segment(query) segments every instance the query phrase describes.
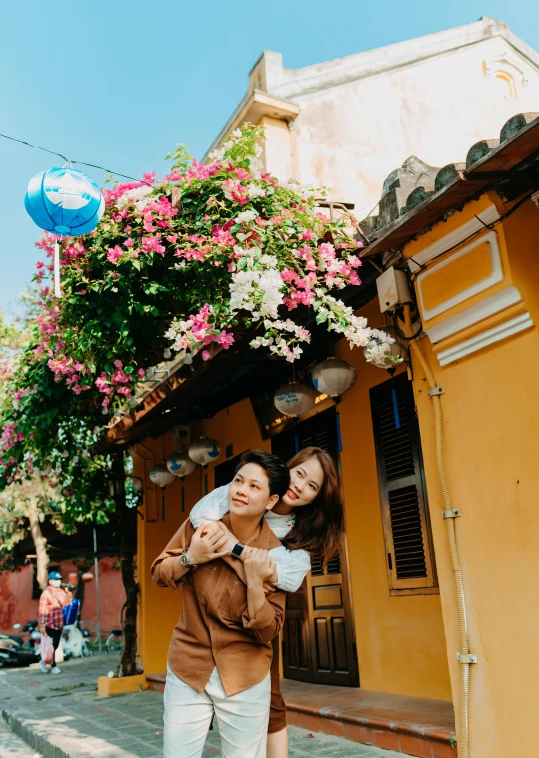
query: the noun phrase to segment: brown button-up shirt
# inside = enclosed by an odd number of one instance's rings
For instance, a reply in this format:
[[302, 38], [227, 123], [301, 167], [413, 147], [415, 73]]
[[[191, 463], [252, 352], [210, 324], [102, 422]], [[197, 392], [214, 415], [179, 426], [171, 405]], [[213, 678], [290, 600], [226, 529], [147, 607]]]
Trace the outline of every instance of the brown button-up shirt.
[[[240, 692], [262, 681], [269, 671], [272, 658], [272, 640], [282, 628], [285, 608], [285, 593], [281, 591], [270, 592], [255, 619], [250, 619], [247, 608], [247, 588], [232, 569], [220, 558], [188, 572], [180, 581], [184, 587], [183, 612], [173, 632], [168, 655], [168, 665], [178, 677], [199, 692], [203, 691], [216, 665], [227, 696]], [[175, 560], [190, 543], [195, 530], [188, 518], [152, 565], [152, 577], [158, 586], [178, 589], [173, 579]], [[269, 550], [281, 544], [263, 519], [259, 536], [249, 546]], [[222, 520], [229, 525], [228, 513]]]

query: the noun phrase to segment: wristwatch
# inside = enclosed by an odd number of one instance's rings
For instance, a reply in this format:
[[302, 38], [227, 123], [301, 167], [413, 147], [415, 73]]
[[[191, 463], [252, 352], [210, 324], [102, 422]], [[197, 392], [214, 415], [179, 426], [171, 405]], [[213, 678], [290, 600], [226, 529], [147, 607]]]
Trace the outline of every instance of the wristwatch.
[[179, 557], [180, 564], [184, 567], [188, 568], [191, 570], [197, 569], [197, 564], [192, 564], [188, 552], [188, 548], [185, 548], [182, 553]]
[[231, 553], [231, 555], [239, 559], [243, 552], [245, 547], [244, 545], [240, 543], [236, 543], [236, 545], [232, 548]]

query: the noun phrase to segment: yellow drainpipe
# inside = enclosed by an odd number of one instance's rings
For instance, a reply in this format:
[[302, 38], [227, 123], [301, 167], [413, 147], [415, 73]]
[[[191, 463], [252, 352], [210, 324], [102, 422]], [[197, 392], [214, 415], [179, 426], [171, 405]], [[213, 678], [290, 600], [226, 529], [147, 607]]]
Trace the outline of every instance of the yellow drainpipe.
[[[455, 517], [461, 514], [453, 508], [446, 477], [443, 450], [442, 417], [440, 390], [435, 377], [416, 340], [410, 340], [410, 349], [420, 364], [426, 376], [429, 385], [435, 424], [435, 444], [437, 471], [443, 499], [444, 509], [443, 514], [447, 529], [447, 534], [457, 600], [460, 649], [457, 655], [460, 665], [458, 728], [458, 748], [459, 758], [469, 758], [469, 687], [470, 665], [477, 662], [477, 658], [470, 654], [470, 646], [465, 594], [455, 528]], [[412, 337], [413, 331], [410, 305], [404, 305], [404, 317], [407, 336]]]

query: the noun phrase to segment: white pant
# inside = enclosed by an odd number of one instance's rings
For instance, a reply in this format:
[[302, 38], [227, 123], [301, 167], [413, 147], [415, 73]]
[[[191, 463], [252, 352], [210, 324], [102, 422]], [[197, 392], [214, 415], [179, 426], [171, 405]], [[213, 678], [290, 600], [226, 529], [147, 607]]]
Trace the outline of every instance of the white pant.
[[212, 717], [215, 712], [220, 734], [222, 758], [265, 758], [271, 687], [269, 672], [262, 682], [230, 697], [226, 696], [217, 668], [212, 673], [204, 691], [199, 693], [180, 679], [168, 668], [164, 697], [164, 758], [201, 758]]

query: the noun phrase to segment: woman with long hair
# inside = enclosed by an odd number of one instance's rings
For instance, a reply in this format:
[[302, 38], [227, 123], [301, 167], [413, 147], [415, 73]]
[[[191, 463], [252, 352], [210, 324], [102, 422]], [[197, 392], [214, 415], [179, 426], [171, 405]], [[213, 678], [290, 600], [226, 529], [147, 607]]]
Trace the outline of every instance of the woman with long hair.
[[[282, 542], [282, 546], [270, 550], [269, 554], [274, 563], [274, 571], [271, 581], [277, 588], [291, 592], [297, 591], [310, 568], [310, 557], [319, 558], [324, 565], [339, 551], [344, 532], [344, 514], [342, 490], [335, 462], [327, 452], [317, 447], [308, 447], [300, 451], [287, 462], [290, 473], [290, 487], [277, 504], [265, 517], [269, 527]], [[267, 758], [288, 758], [288, 739], [286, 723], [286, 709], [280, 688], [278, 638], [273, 640], [273, 659], [271, 669], [271, 709], [268, 730]], [[228, 510], [227, 499], [229, 485], [225, 485], [208, 494], [193, 507], [190, 517], [195, 528], [208, 523], [208, 529], [227, 529], [220, 522], [212, 527], [209, 522], [218, 522]], [[243, 581], [244, 574], [241, 562], [232, 557], [223, 557]], [[230, 534], [230, 547], [236, 543], [236, 539]]]

